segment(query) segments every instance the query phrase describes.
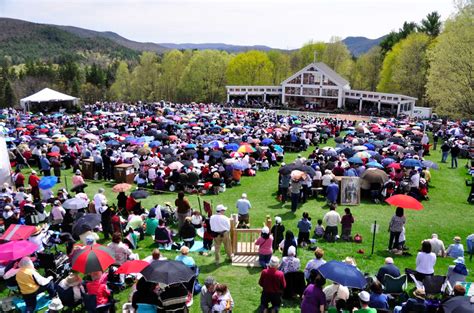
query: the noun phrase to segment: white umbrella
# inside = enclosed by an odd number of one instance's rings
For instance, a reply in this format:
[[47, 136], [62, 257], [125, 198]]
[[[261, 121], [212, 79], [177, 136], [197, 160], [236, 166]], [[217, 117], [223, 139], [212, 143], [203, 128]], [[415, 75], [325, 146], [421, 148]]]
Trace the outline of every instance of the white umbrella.
[[76, 210], [80, 209], [85, 208], [88, 206], [88, 202], [85, 199], [81, 198], [77, 197], [79, 198], [72, 198], [65, 201], [62, 206], [66, 209], [76, 209]]
[[132, 158], [134, 155], [133, 153], [129, 152], [124, 152], [123, 151], [122, 156], [124, 159]]

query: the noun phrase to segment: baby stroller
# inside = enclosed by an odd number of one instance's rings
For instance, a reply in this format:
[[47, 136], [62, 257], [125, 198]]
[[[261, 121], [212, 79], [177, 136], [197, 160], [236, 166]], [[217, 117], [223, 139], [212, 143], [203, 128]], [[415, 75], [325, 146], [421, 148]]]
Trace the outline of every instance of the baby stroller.
[[60, 236], [59, 232], [48, 231], [43, 243], [46, 249], [42, 252], [37, 253], [39, 268], [44, 269], [46, 276], [52, 276], [54, 281], [58, 282], [69, 274], [70, 270], [70, 265], [68, 256], [62, 252], [57, 250], [57, 244], [61, 243]]

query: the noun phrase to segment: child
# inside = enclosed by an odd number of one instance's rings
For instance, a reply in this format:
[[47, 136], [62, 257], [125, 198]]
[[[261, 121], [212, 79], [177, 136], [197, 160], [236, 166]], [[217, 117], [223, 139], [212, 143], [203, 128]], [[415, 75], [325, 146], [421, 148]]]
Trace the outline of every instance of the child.
[[202, 227], [203, 218], [202, 217], [199, 211], [195, 210], [192, 215], [191, 218], [191, 222], [194, 227], [194, 228], [198, 229]]
[[278, 249], [278, 245], [284, 238], [285, 227], [286, 226], [282, 225], [282, 221], [281, 217], [277, 216], [275, 218], [275, 223], [272, 227], [271, 230], [271, 234], [272, 234], [274, 239], [272, 247], [274, 251]]
[[[213, 240], [213, 236], [211, 235], [210, 228], [207, 226], [210, 225], [210, 221], [208, 217], [204, 222], [203, 225], [204, 229], [203, 242], [203, 249], [209, 251], [211, 251]], [[208, 252], [204, 252], [203, 255], [207, 256], [208, 254]]]
[[213, 306], [212, 307], [212, 312], [232, 312], [233, 306], [234, 308], [234, 303], [231, 295], [229, 291], [227, 286], [224, 284], [217, 284], [215, 288], [215, 292], [212, 297]]
[[324, 236], [325, 230], [324, 226], [322, 225], [323, 223], [324, 222], [320, 219], [318, 219], [317, 224], [318, 224], [315, 228], [314, 233], [316, 238], [322, 238]]
[[299, 230], [298, 239], [298, 243], [303, 247], [310, 243], [309, 237], [310, 231], [312, 227], [311, 223], [311, 219], [308, 212], [304, 212], [302, 216], [302, 219], [298, 222], [297, 226]]
[[345, 215], [342, 217], [341, 222], [342, 227], [341, 234], [341, 239], [345, 241], [349, 241], [352, 239], [351, 235], [351, 231], [352, 225], [354, 222], [354, 218], [352, 214], [351, 213], [350, 208], [345, 208]]

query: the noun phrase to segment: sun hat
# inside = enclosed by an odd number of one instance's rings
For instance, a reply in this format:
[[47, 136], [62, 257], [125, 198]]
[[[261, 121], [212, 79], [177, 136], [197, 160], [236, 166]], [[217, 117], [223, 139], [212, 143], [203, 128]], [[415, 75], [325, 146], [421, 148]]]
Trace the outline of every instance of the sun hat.
[[269, 234], [270, 231], [268, 227], [266, 226], [264, 226], [261, 231], [263, 234]]
[[277, 224], [281, 224], [282, 222], [282, 221], [281, 217], [277, 216], [275, 218], [275, 223]]
[[81, 175], [81, 171], [79, 170], [80, 169], [76, 170], [75, 174], [77, 175]]
[[227, 207], [223, 206], [225, 205], [220, 204], [216, 206], [216, 212], [219, 212], [227, 210]]
[[58, 297], [54, 297], [56, 298], [53, 298], [48, 306], [48, 308], [49, 310], [58, 311], [62, 310], [64, 306], [63, 305], [61, 301]]
[[419, 288], [418, 288], [413, 292], [413, 296], [422, 300], [425, 300], [426, 294], [424, 290]]
[[277, 268], [279, 265], [280, 261], [278, 257], [274, 256], [272, 256], [270, 261], [268, 265], [269, 267], [273, 268]]
[[359, 297], [361, 301], [365, 302], [369, 302], [370, 300], [370, 295], [367, 291], [363, 291], [359, 293]]
[[455, 236], [453, 239], [456, 243], [460, 243], [461, 242], [461, 238], [459, 236]]
[[241, 198], [247, 199], [245, 198], [247, 198], [247, 194], [246, 193], [242, 193]]
[[461, 263], [462, 264], [466, 263], [465, 262], [465, 261], [464, 257], [460, 256], [461, 257], [457, 257], [453, 262], [457, 264]]

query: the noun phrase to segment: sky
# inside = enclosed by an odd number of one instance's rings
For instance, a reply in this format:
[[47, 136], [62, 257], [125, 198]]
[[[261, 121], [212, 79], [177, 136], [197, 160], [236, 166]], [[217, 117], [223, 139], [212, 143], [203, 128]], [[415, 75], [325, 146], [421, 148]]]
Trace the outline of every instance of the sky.
[[307, 41], [329, 41], [331, 37], [364, 36], [370, 38], [377, 38], [401, 27], [404, 21], [419, 21], [432, 11], [438, 11], [444, 20], [454, 12], [453, 0], [257, 0], [0, 0], [0, 16], [25, 20], [32, 22], [75, 26], [100, 31], [112, 31], [134, 41], [162, 43], [223, 43], [241, 45], [266, 45], [274, 48], [291, 49], [299, 48]]

